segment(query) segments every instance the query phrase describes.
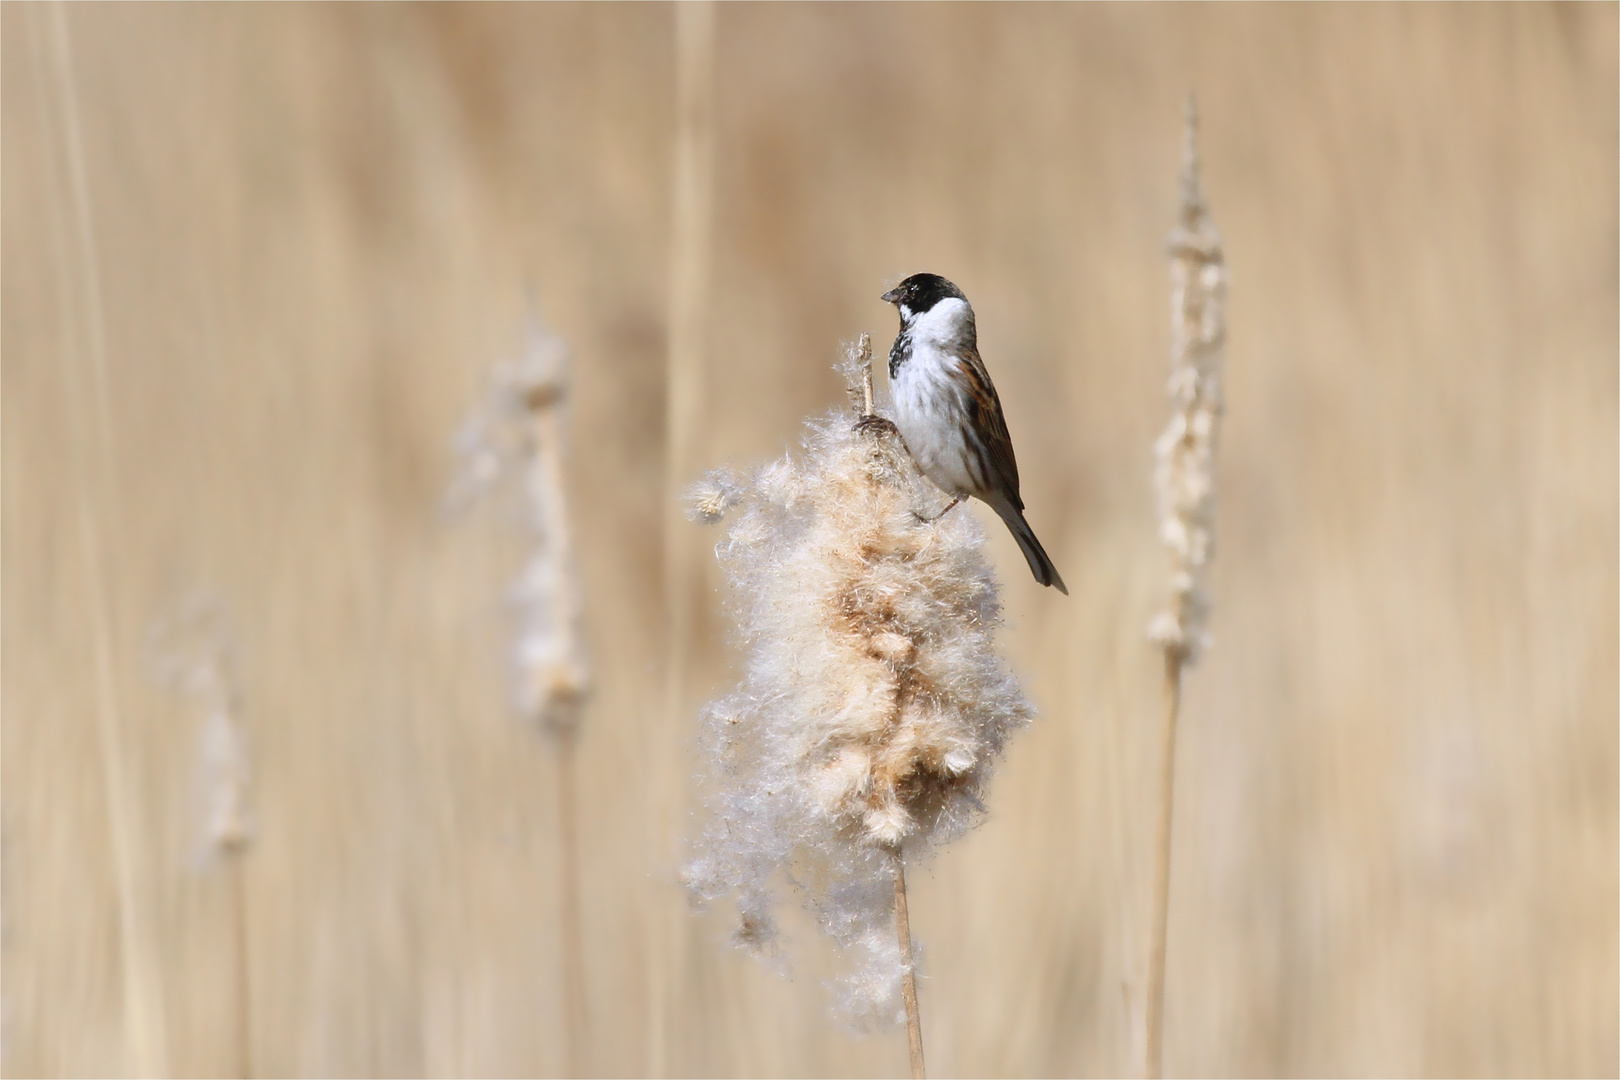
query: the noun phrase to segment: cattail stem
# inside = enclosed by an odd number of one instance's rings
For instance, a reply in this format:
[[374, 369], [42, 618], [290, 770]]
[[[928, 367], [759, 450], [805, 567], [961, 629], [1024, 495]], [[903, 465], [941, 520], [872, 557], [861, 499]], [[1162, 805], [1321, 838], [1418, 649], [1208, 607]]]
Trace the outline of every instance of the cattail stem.
[[1152, 933], [1149, 956], [1145, 1077], [1155, 1080], [1162, 1075], [1162, 1055], [1165, 969], [1173, 823], [1175, 750], [1180, 698], [1182, 657], [1176, 650], [1166, 649], [1164, 656], [1166, 711], [1162, 732], [1160, 808], [1155, 853]]
[[585, 1033], [585, 1003], [584, 966], [579, 899], [576, 784], [576, 739], [574, 730], [559, 731], [555, 740], [557, 768], [557, 815], [561, 866], [558, 879], [559, 926], [563, 975], [565, 1059], [569, 1076], [581, 1076], [584, 1071], [581, 1051]]
[[874, 391], [871, 364], [871, 345], [870, 334], [862, 332], [858, 347], [862, 379], [863, 401], [863, 417], [870, 417], [874, 415]]
[[239, 850], [230, 861], [229, 872], [231, 880], [236, 957], [237, 993], [237, 1076], [247, 1080], [253, 1076], [252, 1027], [252, 1009], [245, 873], [244, 860]]
[[891, 850], [894, 873], [894, 910], [902, 970], [902, 994], [906, 1013], [911, 1072], [913, 1080], [923, 1080], [926, 1075], [920, 1017], [912, 952], [904, 863], [901, 853], [897, 850]]

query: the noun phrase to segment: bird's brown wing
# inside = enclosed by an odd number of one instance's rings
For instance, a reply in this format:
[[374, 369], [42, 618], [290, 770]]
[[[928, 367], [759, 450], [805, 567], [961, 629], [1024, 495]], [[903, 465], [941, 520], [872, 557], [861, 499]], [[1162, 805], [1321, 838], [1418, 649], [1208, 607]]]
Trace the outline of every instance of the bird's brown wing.
[[971, 427], [969, 445], [989, 491], [1000, 490], [1018, 510], [1023, 511], [1016, 459], [998, 395], [976, 347], [970, 345], [959, 349], [960, 361], [953, 373], [965, 389]]

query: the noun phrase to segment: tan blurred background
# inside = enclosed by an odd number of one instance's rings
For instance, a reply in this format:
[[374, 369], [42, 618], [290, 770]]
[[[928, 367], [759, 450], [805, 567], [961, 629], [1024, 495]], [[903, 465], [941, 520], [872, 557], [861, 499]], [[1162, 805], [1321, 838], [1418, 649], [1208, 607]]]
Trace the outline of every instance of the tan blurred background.
[[[674, 129], [674, 18], [670, 6], [32, 6], [0, 10], [3, 147], [3, 1063], [6, 1074], [885, 1075], [905, 1070], [904, 1033], [852, 1037], [827, 1019], [830, 945], [806, 925], [793, 934], [791, 981], [726, 946], [727, 911], [692, 917], [674, 880], [691, 821], [692, 710], [732, 676], [716, 594], [706, 588], [690, 622], [679, 722], [665, 708], [665, 401]], [[949, 275], [970, 295], [1019, 451], [1031, 520], [1072, 587], [1069, 599], [1035, 587], [1005, 530], [989, 528], [1007, 599], [1006, 651], [1040, 710], [992, 785], [989, 822], [911, 876], [929, 1064], [936, 1075], [1129, 1074], [1140, 1054], [1159, 666], [1143, 632], [1165, 589], [1149, 483], [1169, 339], [1164, 238], [1174, 218], [1182, 97], [1200, 95], [1207, 189], [1233, 272], [1212, 652], [1186, 680], [1168, 979], [1166, 1069], [1203, 1075], [1613, 1075], [1619, 1070], [1617, 881], [1617, 6], [721, 6], [716, 20], [712, 328], [699, 465], [779, 455], [807, 416], [836, 403], [839, 341], [895, 329], [882, 289], [921, 268]], [[585, 1010], [570, 1033], [558, 939], [557, 755], [505, 706], [502, 590], [521, 552], [498, 512], [451, 528], [435, 512], [453, 467], [447, 443], [491, 362], [521, 348], [527, 286], [576, 354], [571, 495], [598, 686], [578, 744]], [[198, 857], [198, 714], [148, 676], [149, 627], [199, 589], [230, 609], [257, 837], [235, 868]], [[715, 584], [705, 535], [693, 527], [688, 572]]]

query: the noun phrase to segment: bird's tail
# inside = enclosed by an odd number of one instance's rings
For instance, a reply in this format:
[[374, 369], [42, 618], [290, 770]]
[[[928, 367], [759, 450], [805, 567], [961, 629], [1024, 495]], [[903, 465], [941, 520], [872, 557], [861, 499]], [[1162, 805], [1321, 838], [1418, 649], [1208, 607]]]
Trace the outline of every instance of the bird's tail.
[[1036, 580], [1042, 585], [1054, 587], [1064, 595], [1068, 595], [1068, 590], [1059, 573], [1050, 559], [1020, 510], [1009, 504], [992, 505], [1007, 524], [1025, 557]]

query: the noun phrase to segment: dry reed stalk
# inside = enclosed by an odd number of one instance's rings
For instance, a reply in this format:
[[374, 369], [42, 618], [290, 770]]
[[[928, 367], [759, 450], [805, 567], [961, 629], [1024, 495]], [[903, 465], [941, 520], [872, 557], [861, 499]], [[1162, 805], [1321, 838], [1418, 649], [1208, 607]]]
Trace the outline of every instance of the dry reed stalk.
[[1213, 223], [1201, 189], [1196, 107], [1190, 97], [1186, 105], [1179, 223], [1170, 236], [1172, 341], [1169, 388], [1173, 409], [1171, 421], [1157, 442], [1155, 479], [1162, 541], [1171, 554], [1171, 607], [1152, 621], [1149, 637], [1163, 649], [1166, 703], [1160, 748], [1161, 781], [1149, 957], [1144, 1075], [1154, 1079], [1162, 1074], [1164, 995], [1171, 866], [1176, 742], [1183, 670], [1195, 663], [1209, 643], [1207, 573], [1214, 550], [1215, 453], [1222, 406], [1221, 381], [1224, 358], [1227, 273], [1220, 235]]
[[[705, 418], [707, 327], [712, 255], [714, 108], [713, 66], [716, 8], [709, 0], [692, 0], [674, 5], [675, 114], [666, 389], [666, 500], [664, 530], [665, 669], [664, 722], [650, 758], [656, 770], [649, 791], [648, 821], [674, 820], [668, 809], [677, 802], [666, 765], [679, 757], [678, 737], [687, 713], [685, 674], [689, 662], [690, 628], [697, 584], [693, 543], [680, 509], [680, 494], [695, 468], [698, 435]], [[681, 965], [681, 913], [657, 890], [648, 896], [648, 1020], [647, 1071], [655, 1076], [669, 1073], [670, 982]], [[652, 862], [663, 866], [676, 837], [655, 828]]]
[[710, 767], [704, 781], [712, 816], [685, 877], [699, 902], [735, 894], [740, 912], [736, 942], [759, 953], [775, 949], [774, 909], [782, 879], [804, 894], [827, 934], [862, 958], [842, 981], [844, 1009], [858, 1021], [907, 1022], [913, 1070], [923, 1073], [921, 1030], [904, 879], [904, 862], [961, 833], [984, 812], [983, 793], [1008, 734], [1026, 722], [1032, 710], [993, 646], [1001, 606], [977, 521], [966, 513], [929, 519], [939, 495], [917, 470], [895, 429], [871, 399], [869, 338], [864, 335], [843, 366], [856, 407], [810, 422], [800, 458], [788, 457], [749, 472], [713, 472], [692, 494], [693, 517], [728, 526], [715, 552], [730, 581], [730, 611], [748, 653], [740, 686], [705, 709], [702, 746]]
[[517, 360], [495, 365], [488, 391], [456, 436], [460, 470], [447, 499], [453, 510], [506, 476], [521, 482], [521, 502], [529, 543], [528, 557], [508, 593], [516, 618], [512, 657], [514, 710], [550, 737], [556, 763], [558, 850], [558, 923], [566, 1069], [571, 1076], [582, 1074], [586, 994], [579, 898], [576, 763], [579, 725], [590, 686], [590, 665], [584, 638], [584, 593], [572, 543], [563, 473], [567, 449], [568, 347], [532, 315], [527, 347]]
[[126, 720], [117, 689], [117, 552], [106, 535], [120, 536], [122, 517], [115, 466], [118, 457], [112, 417], [99, 261], [79, 117], [70, 32], [63, 4], [31, 9], [29, 36], [43, 131], [56, 136], [45, 165], [59, 182], [58, 168], [65, 173], [71, 201], [71, 227], [62, 222], [54, 199], [47, 206], [57, 258], [70, 408], [80, 554], [84, 570], [93, 663], [97, 737], [114, 870], [125, 1036], [133, 1074], [143, 1076], [168, 1075], [166, 1013], [160, 968], [151, 939], [140, 824], [141, 802], [128, 760], [125, 739]]

